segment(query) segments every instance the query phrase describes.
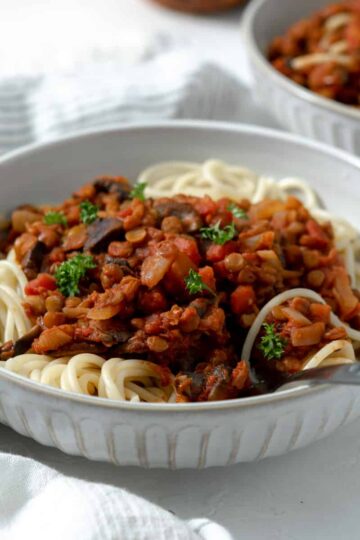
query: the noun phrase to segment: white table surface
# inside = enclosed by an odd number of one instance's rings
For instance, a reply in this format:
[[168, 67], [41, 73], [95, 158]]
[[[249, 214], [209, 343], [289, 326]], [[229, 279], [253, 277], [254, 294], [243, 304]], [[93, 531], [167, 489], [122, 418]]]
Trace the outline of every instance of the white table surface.
[[[7, 428], [0, 426], [0, 450], [30, 456], [57, 469], [67, 475], [118, 485], [155, 502], [183, 517], [207, 516], [227, 526], [237, 540], [341, 540], [359, 539], [360, 471], [360, 420], [351, 425], [338, 430], [336, 434], [307, 448], [282, 457], [269, 459], [258, 463], [238, 465], [225, 469], [175, 472], [129, 468], [116, 468], [110, 465], [89, 462], [84, 459], [69, 457], [18, 435]], [[85, 53], [89, 46], [135, 47], [141, 33], [156, 30], [167, 32], [209, 55], [235, 71], [238, 65], [243, 66], [244, 53], [239, 40], [238, 22], [240, 11], [218, 17], [190, 17], [171, 13], [143, 0], [20, 0], [0, 0], [0, 76], [37, 70], [49, 65], [50, 59], [55, 65], [65, 66], [76, 56]], [[256, 123], [274, 124], [263, 114], [256, 114]], [[249, 106], [244, 112], [244, 120], [249, 121], [254, 117], [254, 109]], [[243, 72], [241, 76], [246, 79], [248, 74]]]

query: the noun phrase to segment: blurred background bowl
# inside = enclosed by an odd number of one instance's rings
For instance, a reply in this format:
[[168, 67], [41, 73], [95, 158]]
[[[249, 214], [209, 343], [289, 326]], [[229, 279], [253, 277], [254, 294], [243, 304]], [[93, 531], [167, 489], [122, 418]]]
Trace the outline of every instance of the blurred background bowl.
[[254, 81], [254, 90], [256, 99], [282, 126], [291, 131], [341, 148], [356, 154], [360, 155], [360, 111], [354, 107], [345, 105], [323, 97], [295, 83], [281, 74], [271, 65], [266, 56], [268, 47], [274, 37], [284, 34], [289, 27], [294, 23], [309, 16], [318, 10], [330, 4], [332, 0], [253, 0], [245, 10], [242, 23], [246, 46], [249, 57], [250, 67]]
[[172, 9], [189, 12], [196, 13], [206, 13], [220, 11], [229, 9], [244, 3], [244, 0], [153, 0], [158, 3]]

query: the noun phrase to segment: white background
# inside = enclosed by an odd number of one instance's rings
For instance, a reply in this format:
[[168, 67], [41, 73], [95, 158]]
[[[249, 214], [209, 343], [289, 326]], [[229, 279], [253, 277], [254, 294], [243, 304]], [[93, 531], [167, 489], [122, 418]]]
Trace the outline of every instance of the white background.
[[[59, 452], [41, 446], [12, 432], [8, 428], [0, 427], [0, 449], [33, 457], [67, 474], [124, 487], [157, 503], [183, 517], [207, 516], [227, 526], [237, 540], [290, 540], [317, 539], [321, 540], [358, 539], [360, 535], [359, 522], [360, 490], [360, 422], [356, 422], [323, 441], [283, 457], [270, 459], [259, 463], [234, 466], [230, 468], [199, 471], [149, 471], [131, 468], [117, 468], [63, 455]], [[0, 0], [0, 77], [18, 74], [65, 67], [93, 47], [101, 49], [121, 47], [128, 58], [135, 54], [144, 36], [153, 31], [166, 32], [196, 48], [198, 54], [205, 52], [231, 69], [244, 79], [248, 79], [244, 64], [244, 53], [239, 36], [240, 10], [214, 18], [181, 16], [161, 9], [143, 0]]]

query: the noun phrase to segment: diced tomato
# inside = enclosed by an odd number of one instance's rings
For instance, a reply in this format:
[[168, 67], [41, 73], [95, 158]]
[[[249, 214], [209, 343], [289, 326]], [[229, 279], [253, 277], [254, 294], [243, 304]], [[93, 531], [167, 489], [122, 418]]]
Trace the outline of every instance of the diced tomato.
[[206, 259], [212, 262], [216, 262], [224, 259], [226, 255], [226, 253], [225, 246], [213, 244], [211, 244], [208, 248], [206, 252]]
[[326, 234], [319, 224], [314, 220], [310, 219], [311, 220], [308, 220], [306, 224], [306, 228], [309, 234], [313, 236], [316, 236], [328, 242], [328, 238]]
[[257, 253], [247, 252], [242, 253], [242, 254], [245, 260], [250, 264], [256, 264], [258, 260], [258, 255], [256, 254]]
[[249, 375], [248, 368], [246, 362], [242, 360], [242, 361], [238, 362], [232, 373], [232, 383], [238, 390], [242, 390], [245, 386], [248, 380]]
[[150, 291], [142, 291], [138, 302], [140, 307], [145, 313], [149, 313], [160, 312], [166, 310], [167, 305], [167, 301], [164, 295], [161, 291], [155, 290]]
[[213, 267], [217, 276], [221, 278], [227, 278], [229, 277], [229, 273], [225, 266], [225, 265], [224, 261], [220, 261], [213, 264]]
[[153, 364], [154, 371], [156, 371], [160, 376], [160, 383], [162, 387], [168, 386], [171, 382], [172, 378], [172, 374], [169, 368], [166, 366], [155, 365]]
[[325, 304], [312, 303], [310, 306], [310, 310], [311, 318], [316, 321], [321, 321], [327, 323], [329, 322], [330, 318], [331, 307], [329, 305]]
[[216, 283], [213, 269], [209, 266], [205, 266], [205, 267], [199, 269], [199, 275], [201, 276], [203, 283], [215, 291], [216, 289]]
[[54, 277], [48, 274], [44, 273], [38, 275], [38, 277], [33, 280], [29, 281], [25, 287], [25, 294], [29, 296], [36, 295], [40, 295], [40, 294], [49, 290], [56, 290], [56, 281]]
[[252, 286], [243, 285], [238, 287], [231, 295], [230, 304], [231, 302], [231, 309], [233, 313], [238, 314], [242, 314], [248, 311], [252, 307], [255, 302], [255, 293]]
[[66, 257], [65, 258], [65, 253], [63, 249], [60, 247], [57, 247], [53, 248], [49, 255], [49, 261], [52, 263], [60, 263], [64, 261]]
[[184, 235], [180, 235], [175, 237], [172, 241], [180, 251], [184, 253], [197, 265], [199, 265], [201, 259], [195, 239], [189, 236]]
[[194, 206], [197, 211], [201, 216], [212, 215], [216, 213], [217, 209], [217, 205], [209, 196], [205, 196], [201, 198], [200, 198], [195, 202]]
[[176, 257], [169, 270], [164, 277], [163, 282], [165, 289], [171, 294], [177, 294], [185, 292], [185, 279], [188, 275], [191, 268], [195, 270], [195, 266], [193, 262], [185, 253], [179, 252]]
[[[328, 246], [329, 242], [329, 238], [319, 224], [314, 220], [308, 220], [306, 224], [306, 228], [308, 233], [308, 235], [303, 235], [301, 239], [301, 244], [311, 247], [316, 248], [316, 247], [320, 249]], [[309, 235], [310, 238], [306, 238]]]
[[124, 218], [130, 216], [132, 213], [132, 207], [130, 206], [127, 207], [119, 211], [117, 215], [119, 216], [117, 217]]
[[217, 262], [222, 260], [229, 254], [237, 250], [235, 248], [235, 243], [230, 241], [223, 245], [212, 244], [207, 248], [206, 253], [206, 257], [208, 261], [213, 262]]
[[325, 332], [325, 324], [322, 322], [316, 322], [312, 324], [304, 327], [291, 329], [291, 342], [292, 346], [296, 347], [300, 347], [316, 345], [320, 342]]

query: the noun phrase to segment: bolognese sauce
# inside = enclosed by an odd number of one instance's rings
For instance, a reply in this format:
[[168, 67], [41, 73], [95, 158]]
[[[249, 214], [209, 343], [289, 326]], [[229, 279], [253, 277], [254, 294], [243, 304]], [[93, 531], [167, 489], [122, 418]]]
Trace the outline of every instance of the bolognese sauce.
[[[278, 377], [300, 370], [311, 353], [331, 341], [348, 339], [345, 327], [332, 325], [329, 314], [332, 310], [345, 324], [360, 330], [360, 294], [353, 289], [342, 258], [336, 250], [331, 222], [319, 224], [300, 201], [291, 195], [285, 201], [266, 199], [254, 204], [246, 199], [236, 201], [226, 198], [215, 200], [206, 195], [199, 197], [178, 194], [171, 197], [145, 198], [143, 185], [132, 186], [123, 177], [101, 177], [83, 187], [57, 207], [21, 206], [12, 213], [5, 254], [13, 251], [28, 280], [25, 289], [24, 309], [32, 327], [29, 333], [17, 340], [6, 342], [1, 349], [2, 361], [25, 352], [59, 358], [88, 353], [99, 355], [106, 360], [115, 357], [147, 361], [156, 366], [164, 384], [172, 380], [177, 402], [229, 399], [260, 392], [258, 382], [274, 375]], [[267, 318], [255, 342], [253, 366], [243, 359], [241, 353], [245, 337], [262, 308], [278, 294], [299, 287], [315, 290], [325, 301], [325, 305], [297, 297], [273, 309]]]

